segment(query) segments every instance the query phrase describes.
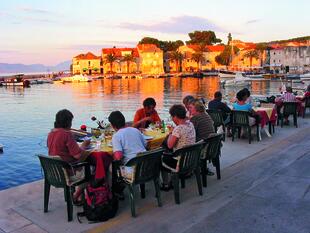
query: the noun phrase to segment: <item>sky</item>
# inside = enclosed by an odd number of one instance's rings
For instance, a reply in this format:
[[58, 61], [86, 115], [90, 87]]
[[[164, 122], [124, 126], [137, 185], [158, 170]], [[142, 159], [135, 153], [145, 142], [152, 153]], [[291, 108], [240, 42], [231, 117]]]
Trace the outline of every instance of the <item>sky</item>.
[[302, 36], [310, 36], [310, 0], [262, 0], [258, 1], [244, 0], [160, 0], [63, 0], [0, 0], [0, 63], [15, 63], [55, 65], [64, 61], [71, 60], [73, 56], [90, 51], [99, 56], [102, 48], [115, 46], [120, 47], [135, 47], [139, 40], [146, 36], [153, 37], [163, 40], [188, 40], [188, 33], [197, 30], [213, 30], [222, 41], [227, 42], [227, 35], [230, 31], [234, 39], [239, 39], [245, 41], [259, 42], [285, 39]]

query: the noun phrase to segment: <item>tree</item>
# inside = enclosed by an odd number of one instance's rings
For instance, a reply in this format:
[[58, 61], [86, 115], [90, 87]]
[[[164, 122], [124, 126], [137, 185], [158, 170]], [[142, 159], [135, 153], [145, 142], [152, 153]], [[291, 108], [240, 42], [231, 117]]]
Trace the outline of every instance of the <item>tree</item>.
[[180, 52], [176, 51], [172, 51], [169, 55], [170, 60], [172, 60], [176, 62], [176, 71], [179, 72], [180, 72], [182, 64], [182, 62], [184, 58], [183, 54]]
[[264, 62], [263, 60], [263, 55], [265, 51], [269, 49], [269, 47], [267, 43], [260, 43], [256, 44], [256, 50], [258, 51], [260, 59], [260, 61], [261, 67], [265, 61], [266, 63], [266, 59]]
[[196, 31], [189, 33], [190, 40], [185, 42], [187, 45], [192, 44], [199, 44], [203, 43], [206, 45], [211, 45], [216, 43], [220, 43], [222, 40], [216, 37], [215, 33], [212, 31]]
[[105, 59], [105, 63], [108, 64], [110, 64], [110, 72], [113, 73], [113, 69], [112, 71], [113, 67], [113, 64], [116, 60], [117, 59], [115, 55], [111, 53], [107, 55]]
[[228, 35], [228, 44], [227, 42], [228, 46], [232, 40], [232, 36], [230, 32]]
[[257, 50], [250, 50], [246, 52], [243, 56], [243, 58], [249, 58], [250, 60], [250, 67], [252, 67], [253, 58], [259, 59], [260, 58], [259, 53]]
[[172, 51], [176, 51], [180, 46], [184, 45], [184, 42], [180, 40], [174, 41], [162, 41], [155, 38], [149, 37], [145, 37], [137, 44], [154, 44], [159, 48], [163, 50], [165, 52]]
[[194, 60], [197, 64], [197, 69], [200, 70], [201, 64], [205, 59], [203, 53], [201, 52], [196, 52], [192, 54], [192, 60]]
[[125, 61], [127, 65], [127, 73], [129, 73], [129, 69], [130, 63], [134, 61], [134, 58], [132, 54], [127, 54], [123, 57], [123, 61]]
[[158, 39], [150, 37], [145, 37], [141, 39], [138, 44], [154, 44], [158, 46], [156, 47], [160, 47], [160, 43]]
[[[233, 50], [232, 47], [233, 46], [227, 46], [229, 45], [225, 46], [224, 51], [219, 54], [219, 55], [215, 57], [215, 61], [219, 64], [223, 65], [228, 66], [232, 60], [232, 55], [237, 53], [239, 52], [239, 49], [237, 47], [233, 47]], [[232, 53], [233, 51], [233, 54]]]

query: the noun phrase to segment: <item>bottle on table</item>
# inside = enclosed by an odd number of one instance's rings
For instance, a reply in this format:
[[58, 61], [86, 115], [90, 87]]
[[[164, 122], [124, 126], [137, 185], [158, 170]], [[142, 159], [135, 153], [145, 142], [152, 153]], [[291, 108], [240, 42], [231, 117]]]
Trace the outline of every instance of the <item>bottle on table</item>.
[[165, 129], [166, 127], [165, 122], [166, 121], [162, 120], [161, 124], [162, 128], [161, 126], [161, 132], [164, 133], [165, 133]]

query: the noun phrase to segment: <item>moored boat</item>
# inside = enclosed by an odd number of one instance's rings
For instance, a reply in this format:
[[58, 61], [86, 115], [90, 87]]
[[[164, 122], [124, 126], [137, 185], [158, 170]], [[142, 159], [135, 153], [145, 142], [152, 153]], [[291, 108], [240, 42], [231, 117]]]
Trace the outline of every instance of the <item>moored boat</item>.
[[91, 78], [85, 75], [73, 75], [75, 76], [64, 77], [60, 79], [64, 82], [91, 82], [92, 80]]
[[10, 79], [6, 79], [6, 80], [2, 82], [2, 86], [11, 87], [30, 87], [30, 81], [23, 78], [23, 74], [19, 74], [21, 75], [16, 75], [15, 77]]

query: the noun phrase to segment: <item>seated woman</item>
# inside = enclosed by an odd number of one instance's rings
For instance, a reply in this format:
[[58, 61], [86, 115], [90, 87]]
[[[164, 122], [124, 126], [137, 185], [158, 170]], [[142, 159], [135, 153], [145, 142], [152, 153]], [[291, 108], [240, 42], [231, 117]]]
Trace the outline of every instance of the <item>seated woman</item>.
[[[78, 145], [73, 136], [70, 130], [72, 125], [73, 115], [68, 109], [64, 109], [57, 112], [56, 117], [54, 124], [54, 127], [48, 135], [47, 141], [48, 151], [49, 156], [59, 156], [63, 160], [69, 163], [81, 161], [87, 161], [96, 166], [95, 180], [102, 181], [106, 176], [105, 172], [108, 168], [113, 158], [106, 153], [102, 153], [98, 152], [91, 153], [85, 149], [87, 148], [91, 141], [84, 141], [81, 146]], [[81, 189], [78, 189], [73, 198], [76, 202], [81, 193]], [[79, 172], [75, 173], [79, 175]]]
[[258, 123], [259, 117], [259, 116], [255, 114], [255, 112], [252, 107], [252, 105], [246, 102], [247, 100], [248, 94], [246, 91], [242, 90], [238, 92], [236, 96], [237, 100], [234, 104], [233, 102], [233, 109], [236, 110], [245, 111], [249, 111], [251, 116], [249, 118], [249, 122], [251, 126], [254, 125], [256, 124], [254, 123]]
[[[194, 126], [186, 117], [186, 108], [182, 105], [174, 105], [170, 108], [169, 112], [172, 118], [172, 119], [176, 126], [173, 130], [169, 135], [167, 141], [167, 147], [174, 151], [183, 147], [187, 145], [194, 144], [196, 140], [196, 135]], [[163, 165], [162, 175], [163, 183], [161, 189], [165, 191], [169, 191], [172, 187], [168, 172], [169, 171], [174, 169], [177, 170], [178, 158], [173, 157], [170, 155], [164, 155], [162, 159], [162, 167]]]
[[305, 101], [306, 97], [310, 97], [310, 83], [307, 87], [307, 88], [304, 94], [303, 95], [302, 101]]
[[138, 128], [146, 128], [152, 123], [160, 122], [161, 120], [156, 110], [155, 111], [156, 103], [156, 102], [154, 98], [146, 98], [143, 102], [143, 108], [140, 109], [136, 111], [134, 118], [133, 125], [133, 127]]

